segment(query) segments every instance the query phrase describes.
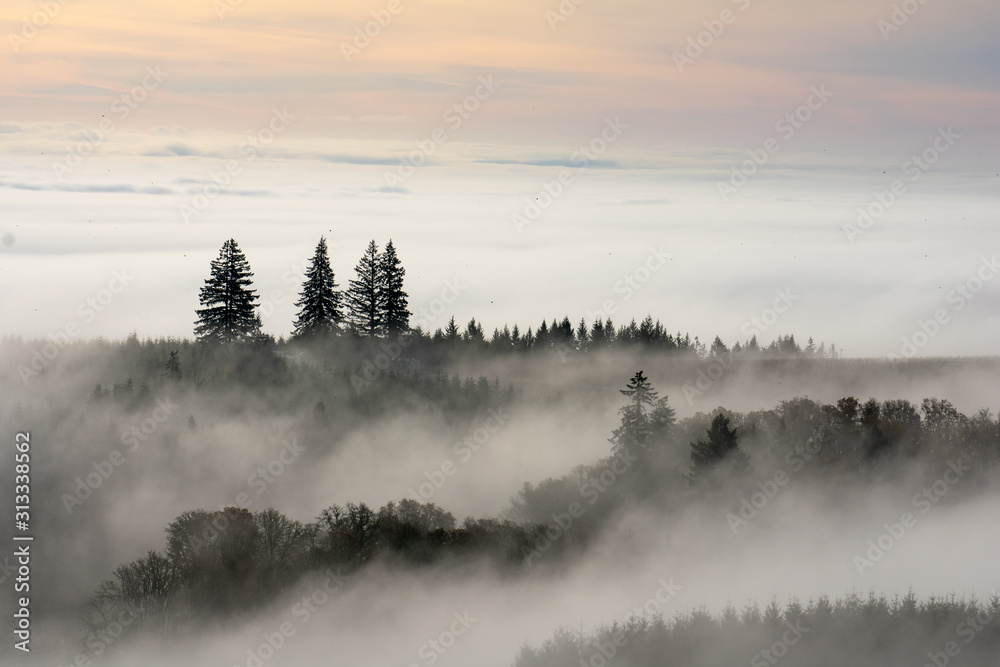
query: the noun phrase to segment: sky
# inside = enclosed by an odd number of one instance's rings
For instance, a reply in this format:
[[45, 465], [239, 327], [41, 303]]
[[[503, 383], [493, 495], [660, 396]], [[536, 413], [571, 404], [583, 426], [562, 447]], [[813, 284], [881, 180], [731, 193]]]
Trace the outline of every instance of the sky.
[[290, 332], [302, 268], [322, 234], [327, 237], [338, 282], [346, 284], [369, 239], [393, 241], [406, 269], [411, 308], [430, 329], [475, 317], [490, 331], [503, 323], [536, 326], [542, 319], [610, 316], [619, 324], [651, 314], [672, 329], [731, 342], [787, 334], [835, 343], [848, 356], [996, 355], [1000, 308], [998, 200], [1000, 8], [987, 0], [822, 3], [769, 0], [698, 2], [509, 0], [505, 2], [195, 0], [190, 2], [83, 0], [9, 0], [0, 10], [0, 336], [192, 336], [197, 294], [224, 239], [236, 238], [255, 272], [265, 330], [279, 337]]

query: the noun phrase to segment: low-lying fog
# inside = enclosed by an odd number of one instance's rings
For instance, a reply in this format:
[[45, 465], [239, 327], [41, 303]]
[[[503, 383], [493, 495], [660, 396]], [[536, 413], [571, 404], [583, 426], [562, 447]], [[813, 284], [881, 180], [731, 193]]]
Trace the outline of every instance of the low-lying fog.
[[[28, 347], [8, 340], [0, 348], [3, 434], [31, 430], [35, 481], [38, 647], [68, 664], [82, 648], [83, 627], [76, 625], [87, 600], [118, 565], [165, 547], [165, 526], [184, 511], [238, 505], [255, 512], [270, 507], [307, 524], [331, 504], [366, 503], [374, 509], [406, 497], [439, 505], [459, 519], [503, 515], [524, 482], [536, 484], [607, 456], [623, 399], [618, 391], [640, 367], [683, 419], [721, 406], [737, 412], [774, 409], [781, 401], [804, 395], [824, 404], [852, 394], [860, 400], [947, 398], [967, 416], [984, 407], [997, 408], [998, 360], [914, 362], [897, 366], [879, 361], [764, 362], [713, 369], [715, 362], [621, 355], [563, 359], [515, 357], [502, 362], [460, 361], [443, 369], [447, 375], [487, 379], [517, 390], [509, 400], [500, 390], [486, 404], [459, 416], [393, 407], [370, 418], [348, 418], [341, 403], [319, 415], [312, 399], [299, 410], [264, 410], [261, 395], [167, 387], [154, 375], [144, 378], [114, 350], [66, 349], [57, 368], [21, 384], [16, 371]], [[265, 611], [180, 643], [141, 643], [92, 664], [287, 665], [511, 665], [522, 643], [542, 644], [560, 626], [584, 632], [644, 609], [666, 617], [701, 606], [718, 613], [726, 606], [862, 593], [988, 598], [1000, 585], [995, 563], [1000, 541], [995, 525], [998, 489], [914, 462], [891, 483], [820, 484], [789, 469], [787, 483], [771, 487], [769, 474], [750, 477], [769, 498], [751, 513], [739, 504], [692, 506], [670, 517], [639, 507], [621, 513], [579, 559], [560, 564], [542, 556], [517, 578], [496, 573], [486, 566], [434, 566], [416, 572], [371, 566], [343, 580], [312, 577]], [[129, 377], [149, 382], [153, 403], [130, 413], [110, 401], [87, 403], [96, 383], [108, 387]], [[935, 503], [914, 501], [928, 483], [949, 479]], [[317, 364], [305, 354], [292, 371], [305, 372]], [[268, 635], [281, 646], [272, 659], [267, 654]], [[915, 515], [915, 524], [898, 527], [905, 512]]]

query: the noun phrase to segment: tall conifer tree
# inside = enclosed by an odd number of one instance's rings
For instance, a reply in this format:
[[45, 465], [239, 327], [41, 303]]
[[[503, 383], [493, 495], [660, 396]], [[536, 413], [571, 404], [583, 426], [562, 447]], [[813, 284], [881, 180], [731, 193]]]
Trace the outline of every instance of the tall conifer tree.
[[403, 280], [405, 272], [397, 255], [393, 244], [390, 239], [379, 259], [379, 282], [380, 318], [383, 329], [390, 335], [398, 335], [409, 330], [408, 296], [403, 289]]
[[200, 291], [199, 299], [203, 308], [197, 310], [198, 319], [195, 324], [195, 335], [199, 341], [222, 342], [249, 341], [260, 337], [261, 320], [257, 312], [257, 294], [252, 288], [252, 274], [248, 261], [233, 238], [224, 243], [217, 259], [211, 263], [211, 274]]
[[377, 244], [372, 239], [355, 268], [357, 278], [349, 281], [349, 288], [346, 294], [347, 306], [349, 310], [350, 322], [355, 331], [364, 336], [375, 337], [383, 331], [381, 300], [380, 258]]
[[295, 304], [300, 308], [292, 336], [299, 337], [337, 332], [343, 319], [343, 310], [341, 304], [341, 294], [337, 289], [334, 273], [330, 265], [325, 237], [321, 237], [307, 271], [300, 298]]

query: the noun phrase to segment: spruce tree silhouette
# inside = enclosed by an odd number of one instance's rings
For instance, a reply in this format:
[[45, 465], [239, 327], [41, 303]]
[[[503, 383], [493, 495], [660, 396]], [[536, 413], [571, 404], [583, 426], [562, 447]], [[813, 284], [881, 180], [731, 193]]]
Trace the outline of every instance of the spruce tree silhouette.
[[369, 337], [378, 336], [383, 330], [381, 295], [381, 285], [379, 265], [379, 253], [377, 244], [372, 239], [355, 268], [357, 278], [350, 280], [346, 298], [352, 328], [361, 335]]
[[164, 366], [164, 370], [162, 374], [168, 381], [176, 382], [181, 380], [182, 376], [182, 372], [178, 357], [179, 351], [170, 351], [169, 356]]
[[730, 428], [730, 419], [720, 412], [713, 420], [707, 430], [708, 442], [699, 439], [691, 444], [691, 456], [693, 467], [691, 472], [688, 476], [689, 481], [694, 483], [704, 478], [724, 461], [729, 460], [737, 471], [744, 471], [748, 464], [748, 457], [739, 447], [735, 428]]
[[397, 255], [393, 244], [390, 239], [378, 260], [380, 316], [382, 328], [389, 336], [396, 336], [409, 330], [409, 317], [411, 313], [407, 310], [408, 302], [408, 296], [403, 289], [403, 280], [405, 272]]
[[461, 340], [461, 334], [453, 315], [449, 321], [444, 331], [444, 340], [448, 343], [453, 345]]
[[619, 392], [629, 398], [629, 402], [618, 411], [621, 416], [620, 426], [614, 430], [611, 440], [614, 453], [633, 453], [648, 448], [651, 444], [663, 441], [675, 422], [675, 411], [668, 405], [666, 397], [661, 398], [640, 369], [631, 379], [625, 389]]
[[330, 265], [325, 237], [321, 237], [303, 283], [300, 299], [294, 304], [300, 308], [294, 327], [293, 337], [303, 337], [334, 333], [340, 330], [340, 325], [344, 318], [343, 310], [341, 305], [342, 295], [337, 289], [334, 273]]
[[233, 238], [223, 244], [218, 258], [211, 263], [211, 274], [200, 291], [200, 302], [203, 308], [196, 311], [198, 317], [195, 328], [195, 334], [198, 341], [227, 343], [252, 341], [260, 338], [261, 319], [256, 312], [257, 295], [252, 288], [252, 274], [248, 261]]

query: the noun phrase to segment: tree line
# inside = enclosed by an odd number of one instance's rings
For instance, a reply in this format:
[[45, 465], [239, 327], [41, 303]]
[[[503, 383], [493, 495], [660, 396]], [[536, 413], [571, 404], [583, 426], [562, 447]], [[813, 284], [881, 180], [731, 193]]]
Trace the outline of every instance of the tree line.
[[[668, 514], [694, 502], [731, 504], [758, 491], [757, 482], [792, 473], [821, 482], [836, 474], [841, 486], [859, 485], [859, 489], [875, 480], [889, 481], [908, 473], [911, 462], [920, 461], [926, 470], [947, 470], [952, 463], [963, 468], [963, 488], [949, 490], [948, 502], [955, 502], [988, 481], [1000, 467], [1000, 418], [985, 407], [971, 415], [962, 414], [948, 399], [926, 398], [917, 406], [905, 399], [859, 400], [851, 395], [827, 405], [802, 397], [784, 401], [774, 409], [740, 414], [723, 408], [677, 420], [665, 397], [661, 397], [645, 375], [639, 371], [621, 392], [628, 400], [619, 410], [620, 422], [610, 438], [611, 456], [592, 466], [580, 466], [562, 477], [548, 478], [536, 484], [526, 483], [513, 499], [510, 516], [523, 523], [546, 523], [580, 497], [592, 496], [595, 504], [568, 530], [585, 542], [587, 534], [595, 534], [625, 506], [646, 505]], [[730, 526], [737, 532], [742, 524], [737, 516]], [[615, 469], [616, 462], [628, 461], [624, 471]]]
[[[574, 326], [567, 316], [542, 321], [537, 327], [522, 331], [518, 324], [494, 328], [491, 337], [474, 317], [462, 328], [452, 316], [446, 325], [432, 332], [410, 326], [409, 298], [404, 288], [405, 271], [391, 239], [381, 252], [373, 239], [354, 268], [356, 277], [349, 281], [347, 290], [340, 290], [330, 263], [326, 241], [322, 236], [310, 261], [296, 306], [299, 308], [291, 335], [292, 340], [319, 339], [348, 334], [366, 338], [396, 338], [403, 336], [473, 350], [501, 352], [550, 349], [560, 352], [636, 347], [694, 353], [701, 357], [803, 355], [836, 358], [839, 354], [835, 346], [816, 345], [811, 337], [804, 348], [791, 335], [781, 336], [765, 346], [754, 336], [729, 348], [717, 335], [709, 347], [690, 334], [672, 333], [650, 314], [640, 322], [616, 326], [610, 317], [587, 323], [584, 317]], [[196, 312], [195, 334], [198, 341], [227, 343], [264, 341], [250, 263], [233, 238], [224, 243], [217, 259], [211, 262], [211, 272], [200, 292], [200, 308]]]
[[[581, 553], [629, 507], [646, 506], [668, 523], [687, 507], [719, 502], [732, 507], [780, 470], [823, 481], [836, 474], [844, 486], [910, 474], [905, 462], [919, 458], [928, 470], [959, 461], [968, 480], [940, 502], [956, 502], [988, 481], [1000, 463], [1000, 421], [986, 409], [967, 417], [943, 399], [925, 399], [918, 408], [905, 400], [861, 401], [849, 396], [827, 406], [804, 398], [785, 401], [775, 409], [742, 414], [721, 410], [677, 420], [672, 408], [640, 370], [620, 392], [625, 398], [618, 425], [609, 436], [609, 456], [591, 465], [580, 465], [564, 477], [522, 486], [500, 518], [468, 518], [460, 525], [452, 514], [433, 504], [407, 498], [375, 509], [363, 504], [331, 505], [309, 525], [292, 520], [272, 509], [254, 513], [239, 507], [185, 512], [167, 527], [167, 548], [118, 568], [93, 599], [90, 622], [96, 629], [104, 619], [123, 612], [144, 622], [134, 624], [168, 632], [197, 625], [200, 619], [261, 609], [309, 574], [333, 569], [347, 574], [380, 562], [383, 566], [417, 568], [437, 564], [465, 565], [482, 560], [511, 577], [542, 567], [556, 567]], [[530, 662], [547, 654], [542, 650], [524, 655], [522, 665], [563, 663]], [[566, 509], [586, 505], [583, 514]]]
[[563, 627], [540, 646], [522, 646], [513, 667], [600, 667], [604, 665], [712, 667], [731, 665], [806, 667], [850, 665], [854, 667], [885, 667], [889, 665], [993, 667], [1000, 652], [1000, 596], [984, 600], [931, 597], [920, 601], [912, 592], [890, 598], [872, 593], [864, 597], [854, 593], [833, 601], [824, 596], [803, 604], [794, 599], [783, 605], [773, 600], [762, 610], [754, 601], [739, 609], [730, 604], [717, 615], [703, 609], [673, 615], [669, 621], [647, 611], [585, 633]]
[[[374, 239], [370, 242], [355, 268], [356, 278], [351, 280], [346, 291], [339, 290], [330, 263], [325, 237], [321, 237], [307, 270], [299, 299], [295, 303], [299, 308], [292, 336], [298, 338], [337, 333], [346, 329], [363, 336], [397, 335], [409, 329], [408, 297], [402, 286], [405, 273], [391, 239], [381, 253]], [[260, 315], [257, 311], [257, 295], [252, 286], [253, 273], [246, 257], [233, 238], [223, 243], [218, 258], [211, 263], [211, 274], [201, 289], [199, 298], [202, 308], [196, 311], [195, 335], [199, 341], [227, 343], [256, 341], [262, 338]]]

